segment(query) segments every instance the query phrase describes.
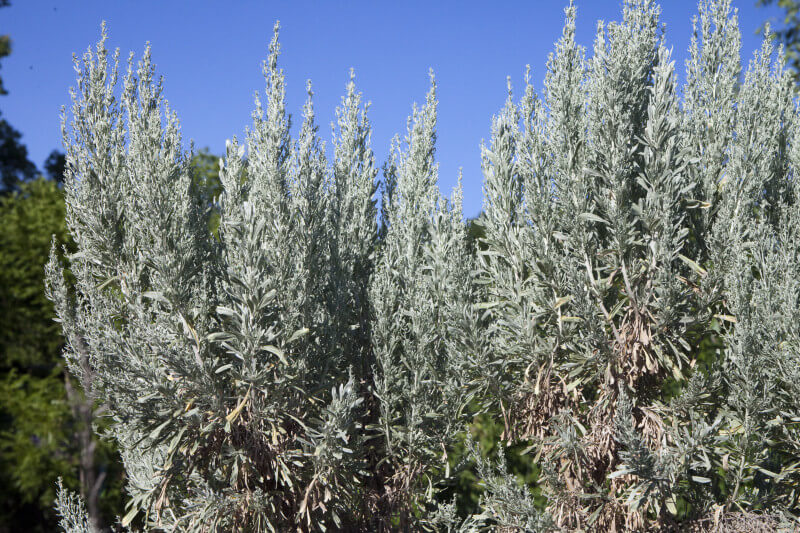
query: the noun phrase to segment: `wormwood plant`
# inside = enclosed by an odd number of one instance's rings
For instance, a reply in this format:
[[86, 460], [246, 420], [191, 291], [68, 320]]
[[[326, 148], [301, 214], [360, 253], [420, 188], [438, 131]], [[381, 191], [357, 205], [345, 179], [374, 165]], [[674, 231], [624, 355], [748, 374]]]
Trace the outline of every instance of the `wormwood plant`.
[[[680, 97], [657, 6], [652, 0], [627, 0], [619, 23], [599, 24], [592, 58], [575, 41], [575, 6], [568, 7], [562, 36], [548, 62], [543, 91], [536, 93], [527, 74], [520, 102], [510, 93], [482, 150], [485, 195], [481, 242], [473, 256], [462, 214], [460, 186], [448, 200], [437, 189], [435, 80], [422, 106], [413, 108], [404, 140], [395, 137], [378, 198], [377, 164], [370, 143], [370, 125], [352, 76], [337, 113], [330, 163], [316, 125], [310, 84], [298, 136], [291, 140], [276, 30], [264, 67], [265, 85], [244, 143], [232, 140], [220, 165], [221, 193], [210, 207], [207, 192], [194, 182], [175, 116], [166, 103], [147, 48], [137, 67], [131, 58], [119, 92], [118, 54], [109, 57], [104, 39], [76, 65], [79, 75], [71, 112], [65, 116], [67, 222], [79, 252], [62, 258], [55, 249], [47, 266], [48, 290], [65, 332], [67, 364], [105, 406], [128, 473], [129, 504], [123, 527], [171, 531], [408, 530], [479, 531], [768, 530], [796, 524], [800, 483], [800, 359], [800, 189], [794, 177], [800, 161], [800, 125], [782, 52], [766, 41], [740, 80], [738, 25], [729, 0], [701, 0]], [[502, 447], [497, 461], [486, 459], [468, 437], [465, 443], [484, 491], [476, 515], [460, 516], [456, 506], [435, 499], [452, 472], [447, 452], [476, 412], [502, 420], [504, 444], [524, 443], [539, 472], [543, 505], [506, 470]], [[78, 499], [62, 491], [58, 505], [67, 531], [88, 530]], [[64, 282], [63, 260], [76, 279], [73, 287]], [[211, 209], [220, 217], [217, 231], [208, 230]]]
[[386, 529], [420, 523], [419, 510], [433, 498], [431, 478], [457, 431], [463, 394], [446, 332], [471, 294], [459, 191], [452, 204], [439, 196], [434, 161], [436, 109], [434, 82], [424, 106], [413, 114], [405, 144], [398, 143], [383, 206], [381, 246], [375, 200], [377, 167], [370, 144], [371, 126], [351, 76], [333, 131], [333, 161], [329, 164], [316, 126], [310, 84], [298, 138], [291, 140], [276, 30], [264, 69], [266, 92], [259, 96], [244, 146], [231, 140], [220, 171], [219, 222], [216, 235], [208, 230], [210, 206], [201, 201], [205, 193], [191, 182], [190, 155], [183, 151], [177, 118], [164, 101], [148, 48], [136, 67], [131, 59], [118, 97], [118, 53], [109, 58], [104, 39], [75, 66], [80, 73], [71, 111], [63, 126], [67, 158], [67, 221], [79, 251], [67, 258], [76, 283], [67, 287], [56, 249], [47, 268], [49, 297], [54, 301], [67, 339], [66, 360], [74, 374], [89, 378], [113, 420], [109, 437], [118, 440], [128, 476], [129, 509], [121, 524], [172, 530]]
[[591, 60], [574, 40], [575, 8], [569, 6], [564, 32], [549, 60], [542, 97], [528, 83], [519, 105], [510, 98], [494, 121], [490, 147], [484, 149], [486, 251], [481, 254], [480, 276], [486, 291], [488, 373], [478, 374], [488, 399], [503, 415], [506, 440], [528, 439], [541, 468], [547, 515], [562, 529], [626, 530], [727, 527], [747, 511], [773, 515], [750, 519], [749, 528], [798, 513], [797, 427], [800, 411], [796, 396], [798, 285], [796, 149], [798, 124], [791, 84], [782, 55], [767, 39], [740, 82], [738, 21], [728, 1], [701, 1], [690, 51], [682, 106], [655, 2], [643, 0], [625, 2], [622, 22], [599, 26]]

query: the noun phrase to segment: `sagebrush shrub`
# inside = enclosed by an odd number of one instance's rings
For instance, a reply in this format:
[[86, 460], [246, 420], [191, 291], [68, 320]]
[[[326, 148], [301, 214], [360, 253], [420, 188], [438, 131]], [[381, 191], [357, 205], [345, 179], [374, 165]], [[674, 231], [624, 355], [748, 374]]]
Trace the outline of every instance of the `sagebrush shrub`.
[[[331, 162], [317, 131], [310, 85], [297, 140], [291, 140], [276, 30], [264, 67], [265, 85], [244, 144], [231, 140], [220, 166], [222, 192], [210, 207], [192, 177], [175, 116], [164, 101], [148, 49], [137, 67], [130, 62], [118, 97], [118, 54], [109, 59], [104, 39], [82, 59], [71, 113], [65, 115], [67, 222], [79, 252], [66, 258], [76, 284], [67, 286], [56, 249], [47, 267], [48, 290], [64, 329], [69, 369], [92, 383], [98, 400], [106, 404], [128, 474], [129, 509], [123, 525], [168, 530], [567, 530], [722, 529], [739, 524], [789, 524], [798, 516], [800, 392], [800, 189], [793, 175], [800, 162], [797, 113], [790, 75], [768, 37], [740, 80], [738, 23], [728, 0], [701, 0], [682, 90], [678, 88], [657, 5], [651, 0], [627, 0], [621, 22], [599, 25], [592, 58], [575, 41], [575, 6], [567, 7], [565, 29], [550, 58], [541, 95], [526, 77], [521, 101], [509, 95], [482, 150], [484, 185], [483, 237], [473, 251], [462, 216], [460, 184], [449, 200], [437, 188], [435, 80], [422, 107], [414, 108], [404, 140], [396, 137], [381, 181], [371, 144], [371, 128], [352, 76], [336, 115]], [[477, 412], [499, 417], [505, 443], [524, 443], [539, 473], [540, 498], [507, 473], [502, 453], [495, 464], [466, 439], [483, 491], [478, 515], [460, 516], [455, 505], [437, 502], [437, 493], [454, 473], [447, 454]], [[82, 522], [74, 500], [61, 495], [66, 527], [80, 530]], [[218, 231], [207, 229], [212, 206], [220, 213]]]

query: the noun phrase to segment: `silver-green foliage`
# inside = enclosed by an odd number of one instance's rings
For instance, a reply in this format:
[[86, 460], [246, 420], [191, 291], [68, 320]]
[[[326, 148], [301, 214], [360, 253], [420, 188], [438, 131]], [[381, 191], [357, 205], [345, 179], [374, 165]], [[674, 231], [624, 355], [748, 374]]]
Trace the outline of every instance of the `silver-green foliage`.
[[[291, 140], [276, 29], [264, 67], [265, 97], [258, 97], [244, 147], [233, 139], [220, 166], [219, 227], [215, 236], [208, 229], [209, 208], [191, 182], [190, 155], [183, 150], [177, 118], [165, 102], [148, 49], [136, 68], [132, 59], [118, 95], [118, 54], [109, 59], [104, 39], [76, 65], [79, 75], [71, 111], [64, 119], [64, 141], [67, 151], [67, 221], [79, 252], [66, 258], [76, 284], [68, 287], [56, 249], [47, 267], [48, 289], [67, 337], [65, 357], [72, 373], [88, 376], [113, 421], [110, 436], [118, 441], [129, 479], [130, 506], [123, 522], [174, 530], [268, 530], [383, 527], [432, 498], [429, 480], [458, 428], [462, 391], [451, 369], [452, 350], [443, 331], [469, 299], [468, 264], [459, 192], [453, 206], [438, 198], [433, 160], [435, 109], [432, 92], [410, 135], [411, 154], [400, 157], [395, 202], [388, 204], [390, 229], [379, 253], [375, 166], [366, 111], [351, 76], [333, 130], [333, 161], [329, 165], [315, 120], [310, 84], [297, 140]], [[369, 485], [369, 476], [379, 472], [402, 492], [402, 505], [396, 511], [393, 491]]]
[[57, 492], [56, 507], [61, 518], [59, 524], [64, 531], [72, 533], [95, 533], [85, 509], [84, 503], [80, 496], [76, 495], [65, 489], [62, 484], [61, 478], [59, 478], [57, 484], [58, 489]]
[[[720, 527], [762, 513], [770, 524], [800, 515], [800, 389], [800, 206], [800, 123], [783, 57], [767, 40], [740, 80], [738, 21], [729, 0], [701, 0], [681, 92], [654, 1], [626, 0], [621, 23], [599, 24], [592, 57], [575, 41], [575, 6], [567, 7], [564, 31], [549, 59], [542, 94], [535, 92], [528, 72], [520, 102], [510, 93], [482, 150], [485, 200], [478, 257], [469, 253], [459, 186], [449, 200], [439, 192], [435, 157], [437, 101], [433, 76], [425, 104], [413, 110], [403, 142], [395, 138], [382, 185], [381, 212], [376, 207], [377, 166], [370, 144], [371, 127], [351, 76], [336, 116], [331, 162], [317, 131], [310, 84], [298, 137], [292, 141], [276, 33], [264, 66], [266, 85], [244, 145], [232, 140], [220, 165], [219, 233], [208, 232], [209, 209], [196, 189], [175, 117], [163, 99], [148, 50], [136, 69], [131, 63], [117, 96], [117, 55], [110, 60], [103, 41], [81, 61], [72, 111], [65, 119], [67, 221], [79, 251], [66, 259], [76, 283], [68, 287], [55, 249], [47, 267], [48, 291], [63, 325], [69, 370], [88, 379], [113, 420], [110, 436], [119, 442], [129, 479], [130, 509], [123, 521], [168, 530], [438, 529], [447, 531]], [[524, 443], [539, 468], [540, 500], [507, 473], [503, 455], [495, 465], [468, 444], [483, 490], [479, 514], [458, 517], [457, 505], [433, 502], [449, 471], [449, 448], [473, 411], [502, 417], [504, 442]], [[64, 515], [80, 517], [66, 497]]]
[[492, 141], [484, 153], [486, 250], [481, 256], [480, 276], [487, 288], [488, 331], [493, 372], [485, 374], [485, 387], [504, 393], [490, 398], [505, 417], [507, 440], [530, 439], [531, 453], [541, 458], [541, 483], [549, 514], [559, 528], [650, 528], [744, 511], [798, 514], [798, 453], [793, 442], [800, 409], [792, 382], [797, 363], [797, 190], [794, 174], [797, 123], [790, 79], [768, 39], [753, 59], [743, 80], [739, 80], [739, 33], [729, 0], [702, 1], [687, 65], [687, 82], [680, 102], [673, 66], [658, 19], [660, 10], [651, 0], [625, 1], [622, 22], [599, 26], [592, 59], [586, 61], [574, 38], [574, 6], [568, 8], [565, 30], [548, 65], [543, 98], [539, 99], [528, 84], [518, 107], [510, 98], [494, 123]]
[[457, 342], [460, 318], [469, 307], [471, 291], [471, 257], [467, 254], [466, 228], [463, 222], [460, 184], [449, 201], [441, 196], [437, 185], [438, 169], [434, 160], [436, 115], [435, 83], [431, 74], [431, 87], [424, 106], [414, 109], [403, 146], [396, 139], [387, 171], [390, 190], [384, 197], [386, 235], [382, 240], [370, 293], [374, 308], [372, 339], [376, 368], [375, 392], [380, 414], [377, 425], [386, 444], [385, 457], [393, 474], [386, 480], [388, 507], [404, 509], [414, 504], [420, 488], [425, 489], [426, 500], [432, 496], [433, 484], [429, 466], [446, 462], [448, 444], [460, 428], [466, 396]]

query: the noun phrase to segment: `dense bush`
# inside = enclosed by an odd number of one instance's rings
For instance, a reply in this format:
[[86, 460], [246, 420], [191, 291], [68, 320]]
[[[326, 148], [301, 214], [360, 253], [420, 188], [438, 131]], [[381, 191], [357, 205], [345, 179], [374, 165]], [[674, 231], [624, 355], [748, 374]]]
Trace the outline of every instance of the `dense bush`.
[[[793, 176], [800, 163], [800, 139], [790, 76], [767, 38], [740, 82], [739, 31], [728, 0], [701, 1], [681, 102], [654, 1], [629, 0], [620, 23], [599, 26], [591, 59], [575, 41], [575, 9], [571, 5], [539, 96], [527, 78], [520, 102], [511, 95], [492, 123], [492, 138], [483, 153], [485, 203], [475, 246], [462, 219], [460, 186], [448, 200], [437, 189], [435, 80], [422, 107], [414, 108], [404, 140], [396, 138], [380, 182], [365, 108], [351, 78], [337, 113], [331, 162], [317, 133], [310, 85], [298, 138], [290, 139], [276, 30], [264, 68], [266, 87], [243, 145], [231, 140], [220, 166], [221, 193], [213, 201], [219, 221], [210, 232], [207, 193], [192, 177], [191, 156], [183, 150], [176, 116], [163, 98], [148, 51], [135, 69], [131, 63], [117, 97], [118, 55], [109, 58], [103, 40], [77, 64], [79, 80], [71, 113], [65, 119], [67, 224], [79, 251], [67, 257], [75, 286], [65, 283], [57, 249], [47, 267], [48, 291], [64, 328], [67, 364], [106, 406], [128, 475], [129, 507], [123, 525], [168, 530], [574, 530], [789, 528], [798, 514], [800, 293], [800, 188]], [[537, 467], [536, 492], [508, 473], [504, 450], [488, 460], [465, 431], [475, 415], [497, 417], [505, 444], [523, 445]], [[469, 463], [483, 490], [476, 513], [440, 497]], [[79, 501], [62, 491], [59, 504], [67, 530], [86, 530]], [[463, 448], [471, 462], [452, 462], [449, 454]]]

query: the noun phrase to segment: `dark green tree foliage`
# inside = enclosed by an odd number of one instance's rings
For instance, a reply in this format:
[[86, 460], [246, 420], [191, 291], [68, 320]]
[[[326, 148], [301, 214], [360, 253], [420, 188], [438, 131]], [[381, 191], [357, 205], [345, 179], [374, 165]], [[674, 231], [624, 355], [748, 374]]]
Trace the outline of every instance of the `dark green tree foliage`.
[[66, 165], [65, 155], [61, 152], [57, 150], [53, 150], [48, 156], [44, 164], [44, 170], [47, 178], [59, 184], [62, 184], [64, 180], [65, 165]]
[[52, 303], [45, 298], [43, 292], [44, 271], [36, 266], [48, 254], [53, 237], [60, 243], [68, 243], [66, 227], [64, 220], [65, 212], [63, 194], [55, 182], [38, 179], [22, 186], [20, 191], [0, 198], [0, 223], [4, 229], [0, 236], [0, 300], [0, 351], [3, 355], [2, 365], [7, 368], [12, 366], [48, 368], [60, 362], [59, 349], [63, 341], [60, 332], [60, 326], [52, 320]]
[[8, 192], [17, 189], [20, 183], [32, 179], [36, 174], [36, 167], [28, 158], [27, 148], [20, 142], [21, 134], [6, 121], [0, 111], [0, 192]]
[[[11, 53], [11, 43], [10, 36], [6, 34], [7, 35], [0, 35], [0, 61]], [[8, 93], [3, 84], [2, 77], [0, 77], [0, 95], [4, 95]], [[0, 8], [4, 7], [8, 7], [10, 5], [9, 0], [0, 0]]]
[[197, 200], [203, 208], [211, 210], [209, 218], [209, 226], [216, 235], [219, 224], [219, 210], [215, 203], [222, 193], [222, 185], [219, 177], [220, 165], [220, 157], [211, 154], [206, 147], [193, 155], [191, 164], [191, 168], [193, 184], [197, 191]]
[[[0, 193], [12, 191], [23, 181], [31, 179], [36, 175], [35, 165], [28, 158], [27, 149], [20, 141], [22, 135], [4, 119], [0, 110]], [[0, 35], [0, 61], [11, 53], [11, 43], [9, 35]], [[0, 78], [0, 95], [6, 95], [7, 91], [3, 84], [2, 78]], [[0, 3], [0, 8], [10, 6], [9, 2], [5, 0]]]
[[59, 476], [63, 477], [68, 488], [79, 489], [76, 455], [78, 451], [73, 443], [69, 429], [71, 415], [64, 391], [63, 378], [58, 372], [40, 377], [14, 370], [6, 370], [0, 379], [0, 481], [0, 523], [4, 524], [0, 529], [5, 532], [19, 530], [47, 532], [56, 526], [56, 514], [52, 508], [52, 502], [56, 496], [54, 482]]
[[210, 153], [208, 149], [204, 148], [193, 155], [192, 162], [192, 168], [194, 184], [198, 189], [200, 197], [205, 205], [211, 206], [222, 192], [222, 185], [219, 178], [220, 164], [220, 158]]
[[[57, 516], [52, 504], [56, 496], [56, 481], [62, 478], [64, 486], [80, 493], [89, 493], [83, 486], [81, 463], [85, 445], [78, 437], [82, 432], [91, 431], [76, 414], [75, 409], [84, 403], [80, 391], [74, 390], [70, 396], [66, 391], [63, 370], [58, 368], [43, 376], [36, 373], [13, 370], [4, 373], [0, 379], [0, 464], [2, 487], [0, 491], [0, 532], [26, 531], [47, 533], [57, 528]], [[113, 524], [124, 507], [123, 484], [124, 476], [115, 445], [96, 436], [91, 440], [93, 447], [92, 460], [100, 481], [93, 524], [100, 526]]]
[[[40, 178], [21, 185], [19, 191], [0, 198], [0, 223], [4, 229], [0, 237], [0, 319], [0, 338], [0, 521], [28, 531], [49, 531], [56, 526], [56, 516], [52, 509], [52, 502], [55, 497], [55, 481], [60, 475], [68, 488], [81, 489], [79, 461], [83, 450], [77, 436], [83, 423], [73, 411], [84, 402], [79, 390], [67, 391], [60, 352], [63, 342], [59, 325], [52, 320], [52, 304], [43, 296], [44, 273], [39, 264], [47, 257], [52, 242], [70, 244], [66, 229], [63, 193], [55, 182]], [[107, 525], [121, 509], [121, 471], [112, 446], [98, 442], [96, 469], [106, 472], [100, 503]]]
[[[63, 181], [64, 155], [54, 150], [44, 165], [50, 181], [40, 178], [32, 181], [36, 171], [20, 141], [20, 134], [0, 118], [0, 168], [3, 195], [0, 199], [0, 223], [4, 229], [0, 239], [0, 404], [0, 531], [52, 531], [56, 526], [56, 515], [52, 508], [56, 479], [63, 476], [65, 485], [87, 495], [93, 525], [110, 524], [121, 509], [122, 472], [114, 445], [93, 435], [93, 404], [84, 397], [78, 385], [66, 375], [60, 353], [63, 342], [59, 325], [53, 322], [52, 304], [42, 297], [44, 271], [41, 264], [52, 242], [69, 245], [65, 221], [64, 196], [57, 183]], [[9, 36], [0, 37], [0, 59], [11, 51]]]

